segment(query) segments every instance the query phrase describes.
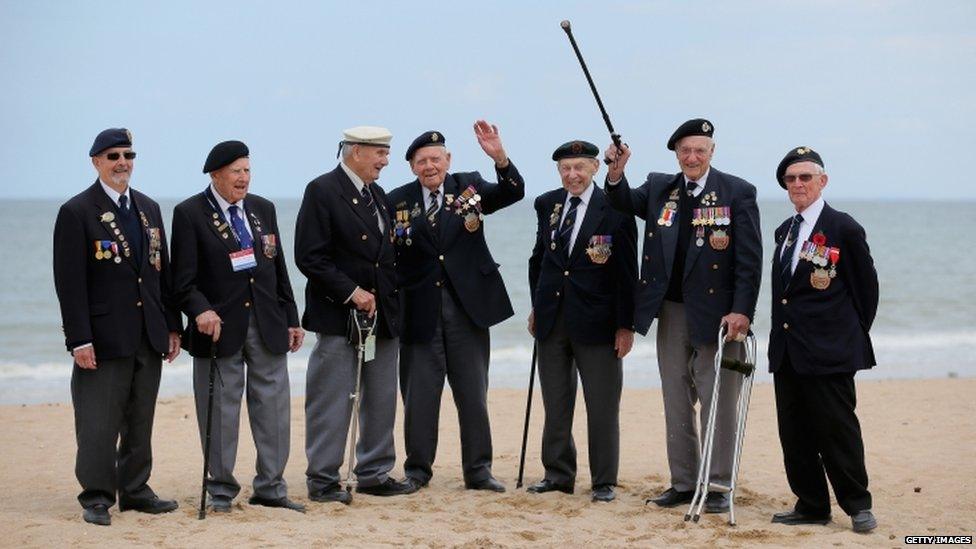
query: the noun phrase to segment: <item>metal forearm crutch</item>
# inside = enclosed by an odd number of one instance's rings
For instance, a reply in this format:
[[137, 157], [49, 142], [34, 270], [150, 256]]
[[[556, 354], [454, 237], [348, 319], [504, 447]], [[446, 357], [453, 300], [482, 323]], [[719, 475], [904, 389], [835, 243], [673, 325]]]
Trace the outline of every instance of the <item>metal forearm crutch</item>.
[[[714, 361], [715, 376], [704, 439], [702, 446], [700, 465], [694, 494], [684, 520], [698, 522], [709, 490], [729, 494], [729, 525], [735, 525], [734, 501], [739, 463], [743, 444], [745, 428], [755, 368], [757, 349], [755, 337], [751, 332], [744, 341], [745, 353], [745, 362], [738, 360], [724, 357], [724, 339], [727, 328], [723, 324], [719, 329], [717, 341], [718, 345]], [[735, 442], [730, 485], [726, 486], [709, 480], [719, 396], [721, 371], [723, 368], [741, 374], [744, 379], [739, 391], [736, 408], [736, 421]]]
[[356, 345], [357, 355], [357, 364], [356, 379], [354, 391], [349, 397], [353, 404], [351, 411], [350, 426], [348, 438], [347, 473], [344, 483], [351, 503], [352, 491], [358, 482], [354, 477], [355, 451], [358, 438], [358, 420], [360, 404], [361, 384], [361, 376], [366, 354], [367, 340], [372, 336], [376, 326], [376, 315], [370, 318], [365, 317], [365, 313], [354, 310], [350, 311], [351, 321], [354, 325], [357, 339]]

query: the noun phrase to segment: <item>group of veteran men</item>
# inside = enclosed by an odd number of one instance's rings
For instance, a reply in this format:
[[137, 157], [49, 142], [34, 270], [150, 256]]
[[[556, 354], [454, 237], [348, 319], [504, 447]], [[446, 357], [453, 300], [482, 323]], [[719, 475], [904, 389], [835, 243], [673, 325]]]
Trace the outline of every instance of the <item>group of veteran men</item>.
[[[210, 185], [174, 208], [171, 259], [158, 204], [128, 186], [136, 156], [128, 130], [113, 127], [98, 134], [89, 153], [99, 180], [60, 208], [54, 234], [54, 269], [67, 347], [75, 359], [71, 385], [78, 446], [76, 468], [84, 521], [107, 526], [117, 497], [120, 509], [162, 514], [178, 507], [149, 488], [152, 424], [162, 360], [172, 361], [183, 348], [193, 356], [193, 378], [201, 440], [211, 436], [207, 488], [213, 512], [229, 512], [241, 486], [233, 476], [243, 391], [258, 457], [250, 504], [304, 511], [304, 506], [289, 499], [283, 473], [289, 456], [290, 416], [287, 352], [300, 349], [307, 329], [317, 335], [306, 378], [306, 486], [311, 502], [350, 502], [339, 478], [357, 390], [360, 402], [355, 454], [356, 491], [381, 497], [414, 493], [432, 480], [444, 380], [449, 381], [459, 415], [464, 487], [504, 493], [505, 487], [492, 474], [492, 443], [487, 401], [491, 327], [513, 315], [512, 304], [484, 237], [484, 217], [524, 198], [524, 181], [504, 149], [497, 127], [480, 120], [474, 124], [475, 137], [497, 171], [494, 183], [473, 172], [453, 172], [444, 134], [431, 130], [414, 139], [404, 155], [417, 179], [386, 194], [375, 182], [389, 161], [391, 133], [383, 128], [363, 126], [344, 131], [338, 167], [308, 183], [296, 224], [295, 262], [307, 280], [304, 316], [299, 321], [273, 203], [250, 192], [249, 149], [239, 140], [215, 145], [203, 165]], [[704, 417], [714, 397], [719, 407], [711, 479], [727, 485], [731, 477], [738, 373], [722, 370], [721, 394], [712, 396], [716, 352], [742, 359], [760, 288], [762, 249], [755, 186], [712, 167], [714, 126], [703, 118], [681, 124], [667, 142], [681, 170], [675, 174], [651, 173], [640, 187], [632, 188], [624, 174], [631, 148], [613, 144], [603, 153], [609, 168], [603, 188], [596, 184], [599, 148], [583, 140], [568, 141], [552, 154], [563, 186], [536, 198], [537, 233], [529, 264], [531, 304], [528, 328], [536, 342], [545, 418], [542, 445], [543, 478], [527, 491], [574, 493], [577, 467], [572, 425], [579, 377], [586, 406], [592, 500], [614, 501], [619, 462], [622, 360], [657, 318], [657, 361], [664, 401], [670, 488], [647, 502], [668, 508], [690, 502], [698, 474]], [[821, 156], [806, 146], [789, 150], [775, 173], [797, 212], [777, 229], [772, 269], [772, 327], [768, 352], [787, 478], [797, 500], [793, 510], [772, 516], [777, 524], [822, 524], [831, 520], [827, 480], [858, 533], [875, 528], [855, 401], [854, 372], [875, 365], [869, 332], [878, 304], [878, 281], [863, 230], [850, 216], [826, 205], [821, 194], [828, 181]], [[360, 310], [375, 322], [375, 346], [358, 376], [357, 348], [349, 339], [349, 315]], [[397, 380], [404, 405], [405, 479], [393, 479]], [[708, 492], [706, 512], [728, 511], [728, 494]], [[640, 256], [634, 215], [645, 220]], [[221, 382], [208, 381], [215, 365]]]

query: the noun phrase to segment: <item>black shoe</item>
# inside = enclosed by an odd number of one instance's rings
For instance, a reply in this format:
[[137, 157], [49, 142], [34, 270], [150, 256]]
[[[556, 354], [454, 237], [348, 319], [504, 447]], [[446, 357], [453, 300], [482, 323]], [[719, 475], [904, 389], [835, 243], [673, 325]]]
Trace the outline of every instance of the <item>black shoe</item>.
[[853, 515], [852, 516], [852, 523], [853, 531], [857, 533], [867, 533], [873, 530], [877, 527], [877, 522], [870, 509], [860, 511]]
[[107, 526], [111, 525], [111, 518], [107, 506], [103, 504], [96, 504], [91, 507], [83, 509], [83, 518], [85, 522], [98, 525]]
[[286, 497], [276, 498], [264, 498], [255, 495], [250, 498], [248, 502], [251, 505], [256, 505], [274, 508], [282, 508], [304, 513], [306, 510], [304, 506], [298, 503], [292, 501]]
[[612, 502], [615, 498], [614, 485], [603, 485], [601, 486], [594, 487], [591, 500], [594, 502]]
[[653, 503], [661, 507], [670, 508], [683, 504], [690, 503], [693, 496], [693, 491], [679, 491], [672, 487], [671, 487], [657, 497], [646, 499], [644, 504]]
[[133, 510], [139, 512], [151, 514], [159, 514], [173, 511], [178, 508], [178, 503], [173, 500], [163, 500], [154, 495], [151, 499], [145, 500], [137, 500], [123, 503], [121, 500], [119, 503], [119, 511], [123, 511]]
[[224, 496], [211, 496], [210, 506], [211, 512], [218, 513], [231, 513], [231, 498]]
[[825, 516], [817, 515], [810, 515], [793, 511], [788, 511], [774, 514], [771, 521], [772, 523], [776, 523], [790, 525], [800, 525], [813, 524], [824, 525], [830, 522], [831, 518], [829, 514]]
[[708, 492], [707, 494], [704, 508], [706, 513], [724, 513], [729, 512], [730, 504], [729, 496], [727, 493], [715, 492]]
[[574, 485], [560, 485], [548, 479], [544, 479], [529, 486], [526, 491], [529, 493], [534, 493], [539, 494], [553, 491], [557, 491], [568, 494], [574, 494]]
[[402, 482], [406, 487], [407, 485], [409, 491], [406, 493], [414, 493], [420, 490], [428, 485], [428, 481], [423, 481], [419, 478], [407, 476]]
[[336, 502], [348, 505], [351, 503], [352, 498], [351, 493], [337, 484], [333, 484], [317, 492], [309, 492], [309, 499], [314, 502]]
[[488, 478], [475, 482], [465, 482], [465, 488], [471, 490], [479, 490], [490, 491], [500, 493], [504, 493], [506, 490], [505, 486], [493, 477], [488, 477]]
[[403, 495], [411, 493], [411, 485], [397, 481], [389, 476], [385, 481], [379, 484], [370, 486], [357, 486], [356, 492], [370, 495], [387, 497], [392, 496]]

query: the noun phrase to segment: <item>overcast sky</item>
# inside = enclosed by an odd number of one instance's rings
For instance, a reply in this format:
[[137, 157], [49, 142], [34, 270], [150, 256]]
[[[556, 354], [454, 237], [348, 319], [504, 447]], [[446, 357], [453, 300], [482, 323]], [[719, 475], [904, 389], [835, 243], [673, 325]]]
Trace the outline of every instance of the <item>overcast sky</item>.
[[568, 18], [615, 126], [634, 151], [628, 172], [632, 180], [652, 171], [676, 172], [676, 160], [664, 146], [669, 135], [683, 120], [702, 116], [716, 125], [714, 166], [752, 181], [767, 201], [783, 198], [774, 178], [775, 166], [789, 148], [807, 144], [822, 153], [830, 177], [828, 197], [876, 199], [976, 199], [966, 163], [976, 145], [976, 3], [972, 1], [857, 1], [613, 2], [297, 2], [285, 1], [129, 2], [0, 0], [0, 198], [40, 197], [66, 199], [95, 180], [87, 153], [96, 132], [113, 125], [131, 128], [138, 154], [132, 186], [157, 197], [182, 197], [198, 191], [208, 182], [201, 169], [208, 150], [220, 140], [241, 139], [251, 147], [252, 191], [266, 196], [299, 198], [307, 181], [335, 166], [335, 149], [343, 128], [364, 124], [387, 126], [394, 134], [390, 165], [379, 180], [387, 190], [414, 178], [402, 156], [413, 137], [430, 128], [443, 132], [454, 155], [452, 170], [491, 172], [491, 162], [478, 148], [470, 125], [481, 116], [498, 125], [511, 158], [520, 167], [532, 196], [559, 185], [550, 155], [558, 144], [579, 137], [606, 146], [607, 131], [559, 21]]

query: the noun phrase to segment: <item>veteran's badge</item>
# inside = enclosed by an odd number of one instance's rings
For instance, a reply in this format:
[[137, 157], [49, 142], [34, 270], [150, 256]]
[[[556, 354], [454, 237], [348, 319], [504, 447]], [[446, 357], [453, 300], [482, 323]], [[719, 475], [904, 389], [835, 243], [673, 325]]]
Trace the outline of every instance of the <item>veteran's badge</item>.
[[731, 239], [723, 229], [714, 229], [709, 236], [709, 243], [712, 248], [717, 251], [725, 250], [728, 246]]
[[480, 217], [478, 213], [472, 211], [467, 213], [464, 217], [464, 223], [465, 229], [472, 233], [476, 232], [480, 226]]
[[260, 236], [264, 255], [269, 259], [274, 259], [278, 254], [276, 234], [262, 234]]
[[586, 249], [586, 254], [593, 263], [600, 264], [605, 264], [609, 259], [612, 253], [612, 235], [593, 235], [590, 240]]
[[812, 287], [819, 290], [824, 290], [828, 288], [831, 282], [831, 278], [827, 270], [822, 268], [817, 268], [810, 274], [810, 282]]

